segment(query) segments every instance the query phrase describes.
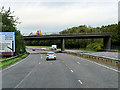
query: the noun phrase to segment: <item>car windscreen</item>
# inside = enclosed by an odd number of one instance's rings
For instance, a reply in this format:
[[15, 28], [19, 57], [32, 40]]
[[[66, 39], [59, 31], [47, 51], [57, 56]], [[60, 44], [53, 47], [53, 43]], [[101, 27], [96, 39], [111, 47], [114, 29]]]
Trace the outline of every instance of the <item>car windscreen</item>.
[[54, 53], [46, 53], [49, 54], [56, 54]]

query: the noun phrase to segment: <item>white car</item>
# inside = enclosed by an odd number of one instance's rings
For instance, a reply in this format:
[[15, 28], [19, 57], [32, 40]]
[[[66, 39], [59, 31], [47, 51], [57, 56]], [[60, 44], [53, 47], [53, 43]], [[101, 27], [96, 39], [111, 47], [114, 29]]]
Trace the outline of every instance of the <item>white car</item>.
[[46, 59], [47, 60], [56, 60], [56, 56], [55, 52], [47, 52]]

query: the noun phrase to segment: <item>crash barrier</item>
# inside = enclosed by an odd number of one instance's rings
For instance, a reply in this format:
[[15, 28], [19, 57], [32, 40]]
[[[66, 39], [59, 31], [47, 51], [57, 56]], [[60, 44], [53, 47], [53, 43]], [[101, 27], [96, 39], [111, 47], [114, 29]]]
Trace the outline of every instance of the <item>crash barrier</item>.
[[[1, 60], [0, 62], [3, 62], [8, 61], [15, 58], [22, 56], [24, 54], [19, 54], [19, 55], [8, 58], [4, 60]], [[26, 53], [25, 51], [24, 55]]]
[[[52, 50], [44, 48], [35, 48], [35, 50], [46, 51], [52, 51]], [[30, 47], [26, 47], [26, 49], [32, 50], [34, 48]]]
[[82, 53], [72, 52], [64, 51], [63, 53], [71, 54], [74, 55], [82, 57], [88, 59], [94, 60], [100, 62], [107, 63], [108, 64], [120, 66], [120, 59], [117, 59], [108, 57], [104, 57], [92, 55]]

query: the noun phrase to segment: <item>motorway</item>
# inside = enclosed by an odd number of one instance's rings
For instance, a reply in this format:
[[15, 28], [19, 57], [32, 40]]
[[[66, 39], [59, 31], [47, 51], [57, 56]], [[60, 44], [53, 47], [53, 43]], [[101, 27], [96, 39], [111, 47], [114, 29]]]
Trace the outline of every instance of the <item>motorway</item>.
[[57, 53], [57, 59], [55, 62], [54, 60], [50, 61], [46, 61], [46, 54], [42, 53], [43, 51], [33, 51], [29, 49], [27, 50], [30, 54], [26, 58], [15, 63], [11, 66], [9, 66], [2, 71], [2, 88], [118, 88], [118, 78], [119, 72], [116, 67], [109, 66], [105, 66], [104, 64], [97, 63], [93, 61], [79, 57], [62, 53]]

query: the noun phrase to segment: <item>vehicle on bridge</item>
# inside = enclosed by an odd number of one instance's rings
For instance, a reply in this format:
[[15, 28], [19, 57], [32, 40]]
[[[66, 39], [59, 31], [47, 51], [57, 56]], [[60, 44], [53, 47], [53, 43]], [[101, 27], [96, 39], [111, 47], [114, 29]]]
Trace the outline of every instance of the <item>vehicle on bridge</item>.
[[37, 49], [33, 48], [32, 50], [35, 51]]
[[56, 56], [55, 52], [47, 52], [46, 59], [47, 60], [56, 60]]

